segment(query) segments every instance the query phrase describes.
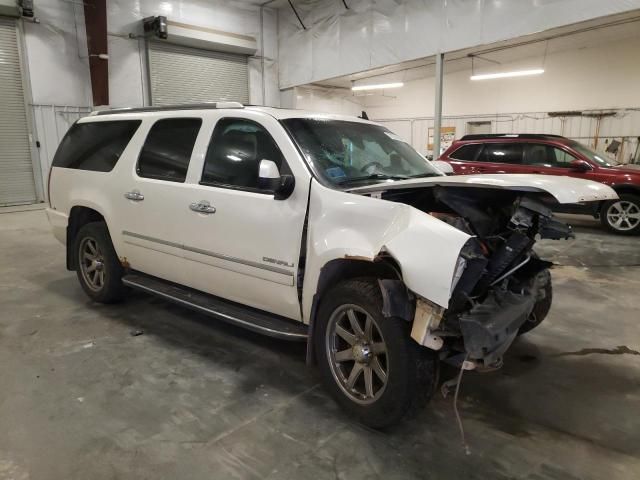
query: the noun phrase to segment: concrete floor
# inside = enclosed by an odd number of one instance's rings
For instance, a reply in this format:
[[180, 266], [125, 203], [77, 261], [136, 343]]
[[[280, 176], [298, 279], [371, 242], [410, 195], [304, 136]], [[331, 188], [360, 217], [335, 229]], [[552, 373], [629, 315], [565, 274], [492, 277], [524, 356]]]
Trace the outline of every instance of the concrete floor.
[[[545, 243], [538, 250], [562, 265], [554, 270], [555, 302], [550, 315], [541, 328], [514, 343], [502, 370], [489, 374], [468, 374], [462, 384], [460, 408], [472, 452], [467, 457], [462, 449], [450, 398], [437, 397], [416, 420], [383, 434], [352, 423], [318, 385], [317, 374], [304, 365], [304, 346], [259, 337], [138, 293], [116, 307], [92, 304], [82, 292], [73, 273], [64, 270], [64, 250], [50, 235], [43, 211], [0, 214], [0, 479], [290, 479], [430, 478], [503, 479], [640, 479], [640, 300], [640, 239], [611, 236], [585, 222], [576, 241]], [[130, 332], [141, 329], [145, 334], [133, 337]]]

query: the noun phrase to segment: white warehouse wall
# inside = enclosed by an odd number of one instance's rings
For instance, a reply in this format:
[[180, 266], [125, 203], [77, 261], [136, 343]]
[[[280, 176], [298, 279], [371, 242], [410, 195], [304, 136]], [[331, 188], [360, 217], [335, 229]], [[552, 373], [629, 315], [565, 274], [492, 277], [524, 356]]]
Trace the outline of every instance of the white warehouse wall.
[[[594, 47], [563, 51], [548, 55], [544, 64], [545, 74], [535, 76], [477, 81], [470, 80], [471, 68], [447, 74], [445, 69], [443, 96], [443, 111], [444, 115], [489, 114], [520, 112], [577, 110], [583, 109], [625, 107], [640, 107], [640, 63], [639, 59], [640, 41], [640, 37]], [[434, 110], [434, 77], [407, 82], [404, 87], [386, 92], [393, 99], [379, 96], [362, 97], [368, 113], [372, 118], [410, 117], [432, 115]], [[514, 63], [484, 67], [487, 71], [509, 71], [527, 68], [541, 68], [542, 57]]]
[[[637, 53], [640, 49], [640, 36], [587, 48], [562, 51], [548, 55], [544, 63], [545, 73], [537, 76], [477, 81], [470, 81], [471, 68], [459, 70], [446, 74], [446, 62], [443, 95], [443, 126], [456, 127], [456, 138], [465, 135], [468, 121], [491, 121], [493, 133], [548, 133], [564, 135], [594, 146], [596, 131], [599, 132], [599, 149], [612, 139], [624, 140], [624, 148], [617, 159], [627, 161], [635, 150], [640, 132], [640, 64]], [[296, 108], [310, 109], [330, 113], [357, 115], [364, 109], [370, 118], [381, 122], [408, 141], [421, 153], [427, 153], [428, 128], [433, 127], [434, 97], [434, 77], [429, 77], [406, 82], [404, 87], [385, 91], [385, 95], [355, 95], [348, 90], [322, 89], [315, 87], [298, 87], [289, 90]], [[549, 117], [548, 112], [579, 110], [597, 110], [610, 109], [617, 111], [616, 115], [602, 118], [599, 126], [596, 117]], [[498, 69], [502, 71], [541, 67], [542, 57], [538, 56], [499, 66], [483, 63], [484, 70]], [[389, 80], [384, 78], [369, 79], [370, 83]], [[390, 74], [394, 81], [401, 77]]]
[[404, 0], [391, 1], [373, 0], [348, 0], [346, 9], [342, 0], [296, 0], [295, 5], [307, 29], [302, 28], [291, 9], [279, 9], [280, 89], [288, 88], [433, 55], [502, 41], [600, 17], [622, 13], [640, 8], [640, 0], [555, 0], [551, 1], [531, 0]]
[[[107, 0], [107, 15], [110, 105], [114, 107], [145, 105], [148, 90], [146, 72], [144, 39], [129, 38], [129, 33], [142, 34], [141, 19], [153, 15], [166, 15], [169, 20], [256, 37], [259, 50], [249, 60], [249, 78], [250, 102], [262, 103], [262, 56], [264, 50], [265, 90], [265, 104], [279, 106], [280, 96], [277, 81], [278, 73], [277, 14], [274, 10], [264, 9], [263, 23], [264, 29], [261, 36], [259, 7], [238, 2], [221, 0], [171, 0], [159, 2], [155, 0]], [[35, 4], [35, 14], [40, 23], [23, 20], [21, 30], [28, 74], [29, 92], [34, 129], [33, 144], [37, 139], [41, 146], [37, 150], [40, 161], [42, 178], [46, 180], [55, 149], [69, 126], [78, 118], [91, 110], [92, 98], [82, 1], [73, 0], [38, 0]]]

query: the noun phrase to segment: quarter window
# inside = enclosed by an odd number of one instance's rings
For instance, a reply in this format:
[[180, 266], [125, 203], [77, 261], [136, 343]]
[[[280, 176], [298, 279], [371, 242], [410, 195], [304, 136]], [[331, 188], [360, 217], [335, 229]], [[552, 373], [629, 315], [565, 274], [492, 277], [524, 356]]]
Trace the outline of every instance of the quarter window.
[[219, 120], [214, 130], [205, 160], [201, 183], [206, 184], [266, 192], [270, 192], [269, 188], [261, 184], [259, 177], [259, 162], [264, 159], [274, 161], [282, 173], [288, 168], [282, 154], [274, 140], [264, 127], [250, 120], [226, 118]]
[[184, 182], [185, 180], [192, 151], [202, 122], [200, 118], [172, 118], [157, 121], [150, 130], [140, 154], [137, 166], [137, 172], [140, 177], [150, 178], [178, 182]]
[[467, 161], [475, 161], [483, 145], [477, 144], [468, 144], [462, 146], [453, 152], [449, 157], [456, 160]]
[[490, 143], [485, 145], [484, 149], [479, 160], [486, 162], [497, 163], [522, 164], [522, 144], [514, 143], [498, 144]]
[[80, 169], [101, 172], [108, 172], [112, 170], [142, 121], [138, 120], [127, 120], [125, 121], [108, 121], [77, 123], [70, 128], [57, 150], [51, 166], [75, 169]]

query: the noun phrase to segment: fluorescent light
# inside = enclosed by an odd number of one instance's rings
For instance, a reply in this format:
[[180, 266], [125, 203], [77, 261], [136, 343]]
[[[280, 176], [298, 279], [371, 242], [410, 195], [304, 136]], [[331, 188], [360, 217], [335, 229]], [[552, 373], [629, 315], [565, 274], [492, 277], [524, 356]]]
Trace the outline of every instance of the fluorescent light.
[[530, 70], [524, 70], [508, 72], [496, 73], [487, 74], [473, 75], [469, 78], [472, 80], [480, 80], [501, 78], [514, 77], [527, 76], [532, 75], [536, 75], [544, 73], [544, 69], [534, 69]]
[[398, 88], [403, 87], [404, 83], [400, 82], [394, 83], [378, 84], [364, 85], [352, 86], [352, 91], [361, 91], [368, 90], [385, 89]]

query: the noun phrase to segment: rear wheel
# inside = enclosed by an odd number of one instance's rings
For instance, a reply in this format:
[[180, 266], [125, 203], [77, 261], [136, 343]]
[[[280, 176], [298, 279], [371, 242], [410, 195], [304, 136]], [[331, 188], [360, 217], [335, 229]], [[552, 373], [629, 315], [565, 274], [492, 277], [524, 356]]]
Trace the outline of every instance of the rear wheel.
[[623, 193], [619, 195], [619, 199], [606, 202], [602, 205], [600, 216], [601, 223], [612, 232], [625, 235], [635, 235], [640, 234], [640, 196]]
[[112, 303], [120, 300], [124, 292], [124, 287], [121, 280], [123, 273], [123, 269], [118, 259], [110, 238], [106, 224], [102, 222], [93, 222], [82, 226], [76, 237], [74, 250], [76, 257], [76, 272], [81, 285], [86, 294], [95, 301], [103, 303]]
[[395, 424], [404, 416], [411, 413], [428, 400], [434, 390], [437, 379], [437, 358], [434, 353], [419, 346], [410, 336], [410, 324], [402, 319], [383, 316], [381, 294], [378, 286], [374, 281], [362, 280], [350, 280], [339, 284], [326, 294], [319, 308], [314, 336], [318, 362], [325, 386], [341, 406], [358, 421], [374, 428], [383, 428]]

